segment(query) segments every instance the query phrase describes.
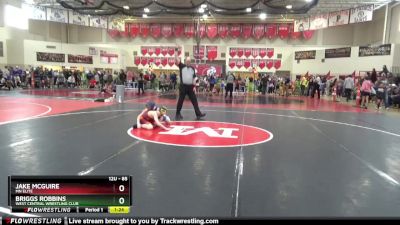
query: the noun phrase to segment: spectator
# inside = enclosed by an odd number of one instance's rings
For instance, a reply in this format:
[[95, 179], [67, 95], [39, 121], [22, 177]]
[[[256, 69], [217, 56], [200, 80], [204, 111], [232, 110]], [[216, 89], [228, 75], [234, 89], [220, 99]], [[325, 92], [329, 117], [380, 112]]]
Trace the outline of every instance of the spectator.
[[[382, 102], [383, 100], [385, 104], [385, 94], [387, 87], [387, 79], [384, 77], [382, 77], [377, 81], [376, 86], [376, 99], [377, 97], [376, 104], [376, 109], [379, 110]], [[385, 106], [386, 108], [386, 103]]]
[[374, 67], [371, 74], [371, 81], [374, 85], [377, 80], [377, 73]]
[[368, 105], [370, 94], [371, 96], [372, 86], [373, 86], [371, 82], [369, 77], [366, 77], [362, 84], [361, 91], [362, 96], [361, 107], [367, 109], [367, 103]]
[[139, 73], [138, 82], [138, 93], [140, 96], [140, 90], [142, 90], [142, 94], [144, 94], [144, 81], [145, 83], [144, 77], [142, 72]]
[[344, 82], [345, 94], [347, 103], [351, 97], [352, 90], [354, 89], [354, 81], [351, 75], [348, 75]]
[[318, 94], [318, 99], [320, 99], [320, 89], [321, 83], [321, 79], [319, 76], [314, 80], [313, 85], [313, 90], [311, 96], [311, 98], [314, 98], [315, 92], [319, 93]]
[[75, 77], [72, 75], [68, 77], [68, 87], [73, 87], [74, 89], [75, 85]]

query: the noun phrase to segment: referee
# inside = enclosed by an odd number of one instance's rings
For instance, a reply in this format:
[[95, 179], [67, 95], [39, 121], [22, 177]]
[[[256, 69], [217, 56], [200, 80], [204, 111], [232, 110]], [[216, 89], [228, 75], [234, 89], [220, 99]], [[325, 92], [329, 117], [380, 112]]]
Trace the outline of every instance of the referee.
[[185, 64], [182, 63], [180, 59], [177, 55], [178, 49], [175, 49], [175, 53], [176, 63], [178, 65], [179, 69], [180, 82], [179, 91], [179, 99], [177, 103], [176, 118], [176, 120], [182, 120], [183, 118], [181, 114], [181, 111], [184, 100], [186, 96], [187, 95], [188, 95], [193, 105], [197, 119], [198, 120], [199, 120], [207, 114], [201, 112], [199, 108], [197, 98], [195, 94], [193, 89], [194, 87], [196, 74], [195, 73], [195, 69], [191, 66], [190, 65], [191, 61], [190, 57], [186, 57]]

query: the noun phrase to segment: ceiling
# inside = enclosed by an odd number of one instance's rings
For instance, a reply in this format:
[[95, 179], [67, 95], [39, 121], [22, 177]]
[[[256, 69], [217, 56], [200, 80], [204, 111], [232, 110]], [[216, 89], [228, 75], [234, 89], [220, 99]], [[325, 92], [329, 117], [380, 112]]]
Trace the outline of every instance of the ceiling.
[[[203, 15], [197, 11], [203, 3], [207, 5], [206, 12], [210, 16], [209, 19], [222, 22], [229, 21], [235, 22], [240, 21], [246, 22], [250, 21], [257, 22], [261, 22], [257, 16], [262, 12], [267, 13], [267, 20], [279, 20], [294, 19], [325, 12], [331, 12], [369, 4], [373, 4], [378, 8], [393, 1], [394, 0], [293, 0], [23, 0], [23, 1], [49, 7], [65, 8], [77, 11], [84, 14], [97, 15], [119, 15], [133, 19], [141, 19], [144, 8], [148, 8], [150, 11], [146, 20], [171, 22], [178, 19], [182, 22]], [[245, 12], [248, 7], [252, 9], [251, 13]], [[292, 9], [287, 9], [286, 5], [292, 5]], [[122, 8], [128, 5], [130, 10]]]

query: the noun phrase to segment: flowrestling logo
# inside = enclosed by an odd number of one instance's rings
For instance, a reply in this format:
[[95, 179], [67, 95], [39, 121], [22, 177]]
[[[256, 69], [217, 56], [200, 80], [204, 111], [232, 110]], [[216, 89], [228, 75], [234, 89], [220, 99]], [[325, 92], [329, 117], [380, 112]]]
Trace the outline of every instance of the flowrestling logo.
[[230, 147], [247, 146], [259, 144], [269, 141], [273, 138], [273, 134], [266, 130], [257, 127], [246, 125], [231, 123], [207, 121], [181, 121], [179, 122], [172, 122], [170, 126], [171, 130], [167, 131], [157, 128], [153, 130], [137, 129], [129, 129], [128, 134], [136, 139], [149, 142], [169, 145], [191, 147]]

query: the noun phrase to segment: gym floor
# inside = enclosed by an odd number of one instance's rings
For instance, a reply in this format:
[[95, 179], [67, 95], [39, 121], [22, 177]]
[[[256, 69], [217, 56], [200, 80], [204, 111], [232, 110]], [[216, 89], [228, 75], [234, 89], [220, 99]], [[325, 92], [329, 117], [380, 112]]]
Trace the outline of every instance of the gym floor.
[[[357, 108], [352, 105], [302, 97], [252, 96], [236, 96], [232, 99], [201, 94], [198, 97], [201, 110], [208, 113], [204, 120], [253, 126], [269, 131], [274, 137], [269, 141], [253, 145], [239, 145], [235, 147], [203, 148], [168, 145], [136, 139], [127, 133], [147, 100], [153, 100], [160, 105], [167, 105], [172, 119], [175, 115], [176, 93], [153, 94], [149, 93], [139, 97], [135, 92], [128, 92], [124, 104], [92, 102], [101, 95], [90, 90], [68, 89], [69, 90], [0, 91], [0, 215], [7, 213], [7, 175], [133, 175], [133, 204], [129, 216], [258, 217], [398, 217], [400, 210], [400, 123], [398, 113], [390, 114]], [[186, 99], [182, 113], [186, 122], [196, 119], [190, 101]]]

